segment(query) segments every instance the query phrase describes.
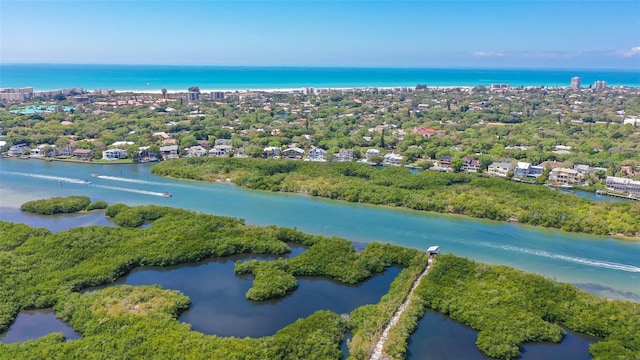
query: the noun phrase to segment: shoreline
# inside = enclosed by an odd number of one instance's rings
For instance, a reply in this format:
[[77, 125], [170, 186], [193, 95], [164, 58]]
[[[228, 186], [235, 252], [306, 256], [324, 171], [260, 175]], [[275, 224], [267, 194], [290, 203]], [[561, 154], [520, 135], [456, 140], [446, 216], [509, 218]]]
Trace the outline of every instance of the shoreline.
[[[303, 91], [307, 88], [310, 88], [317, 92], [346, 91], [368, 91], [372, 89], [383, 90], [392, 90], [406, 88], [414, 92], [417, 84], [382, 85], [382, 86], [373, 85], [351, 86], [320, 87], [311, 85], [296, 87], [285, 87], [281, 88], [273, 87], [249, 87], [227, 88], [206, 88], [198, 90], [201, 94], [214, 92], [233, 93], [243, 94], [255, 92], [272, 93], [290, 93]], [[90, 95], [95, 92], [102, 90], [112, 90], [116, 95], [123, 94], [138, 94], [161, 95], [162, 89], [118, 89], [106, 87], [107, 88], [84, 89], [85, 93]], [[513, 85], [509, 84], [508, 90], [529, 89], [568, 90], [572, 87], [566, 84], [560, 85], [548, 85], [544, 84], [534, 85]], [[462, 85], [432, 85], [426, 84], [426, 90], [446, 90], [457, 89], [470, 90], [483, 85], [490, 92], [490, 84]], [[619, 85], [607, 84], [607, 89], [640, 89], [640, 85]], [[185, 94], [189, 91], [183, 88], [166, 88], [168, 94]], [[37, 92], [56, 91], [61, 88], [44, 90], [37, 88]], [[582, 88], [581, 91], [589, 91], [589, 88]]]

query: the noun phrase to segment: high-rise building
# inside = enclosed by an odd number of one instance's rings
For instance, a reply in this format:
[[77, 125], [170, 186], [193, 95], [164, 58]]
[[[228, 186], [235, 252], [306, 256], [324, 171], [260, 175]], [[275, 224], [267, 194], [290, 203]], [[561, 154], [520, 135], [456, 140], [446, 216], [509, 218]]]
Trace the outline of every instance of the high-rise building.
[[579, 90], [581, 86], [581, 78], [576, 76], [577, 77], [572, 77], [571, 82], [571, 89], [575, 90]]
[[195, 86], [188, 88], [187, 97], [187, 101], [196, 101], [199, 99], [200, 95], [200, 91], [199, 87]]
[[224, 99], [224, 92], [220, 91], [213, 91], [215, 92], [211, 92], [210, 97], [211, 100]]
[[606, 81], [595, 81], [594, 85], [594, 89], [597, 90], [602, 90], [606, 89]]

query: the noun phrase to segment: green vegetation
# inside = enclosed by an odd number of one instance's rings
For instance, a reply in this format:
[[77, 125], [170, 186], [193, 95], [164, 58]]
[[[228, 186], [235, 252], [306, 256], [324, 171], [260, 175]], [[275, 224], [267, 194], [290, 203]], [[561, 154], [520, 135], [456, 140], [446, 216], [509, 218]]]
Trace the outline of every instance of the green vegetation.
[[72, 213], [87, 209], [91, 203], [90, 198], [86, 196], [70, 196], [65, 198], [57, 197], [46, 199], [31, 201], [25, 203], [21, 206], [21, 210], [26, 212], [47, 215], [51, 215], [61, 213]]
[[108, 203], [105, 201], [96, 201], [87, 206], [86, 210], [88, 211], [100, 209], [105, 209], [108, 207]]
[[[159, 359], [187, 358], [302, 359], [336, 359], [340, 357], [339, 345], [348, 327], [354, 336], [349, 344], [352, 359], [367, 359], [384, 326], [407, 295], [413, 282], [426, 266], [427, 256], [423, 252], [393, 245], [373, 243], [358, 253], [347, 240], [310, 235], [291, 229], [245, 226], [242, 220], [194, 213], [185, 210], [154, 206], [131, 207], [117, 204], [106, 208], [106, 213], [124, 226], [112, 227], [89, 226], [53, 233], [19, 224], [0, 222], [0, 332], [5, 332], [20, 310], [54, 307], [56, 314], [83, 334], [82, 339], [68, 342], [59, 334], [52, 334], [37, 340], [14, 344], [0, 344], [0, 359], [31, 358], [145, 358], [150, 354]], [[600, 299], [568, 285], [501, 266], [490, 266], [449, 255], [438, 255], [434, 267], [415, 291], [413, 302], [389, 337], [386, 350], [394, 359], [402, 359], [406, 352], [406, 340], [427, 307], [447, 314], [479, 331], [477, 346], [489, 356], [509, 359], [519, 356], [519, 346], [526, 341], [559, 341], [563, 331], [559, 325], [605, 339], [591, 346], [591, 353], [598, 359], [623, 358], [628, 359], [640, 357], [640, 307], [633, 303]], [[117, 286], [81, 294], [79, 290], [111, 282], [138, 266], [167, 266], [240, 253], [283, 254], [289, 251], [288, 242], [309, 247], [307, 251], [297, 257], [268, 262], [251, 260], [236, 264], [236, 272], [255, 274], [255, 282], [246, 297], [260, 299], [282, 296], [295, 287], [297, 275], [326, 276], [347, 283], [357, 283], [393, 264], [405, 267], [379, 302], [354, 309], [348, 321], [331, 312], [319, 311], [280, 330], [275, 335], [256, 339], [219, 338], [191, 331], [189, 325], [177, 322], [176, 316], [188, 307], [189, 299], [177, 291], [164, 290], [156, 286]], [[138, 219], [154, 222], [148, 229], [135, 228]]]
[[555, 282], [539, 275], [529, 274], [503, 266], [492, 266], [449, 255], [439, 255], [432, 269], [415, 293], [423, 302], [424, 306], [437, 310], [479, 331], [476, 343], [479, 349], [491, 357], [513, 359], [520, 355], [519, 346], [526, 342], [548, 341], [559, 342], [564, 330], [558, 325], [563, 325], [572, 330], [603, 338], [605, 339], [590, 346], [590, 353], [597, 359], [636, 359], [640, 357], [640, 305], [631, 302], [615, 301], [598, 298], [567, 284]]
[[261, 190], [305, 193], [318, 196], [355, 202], [406, 207], [410, 209], [467, 215], [473, 217], [504, 221], [515, 219], [526, 224], [601, 235], [621, 235], [640, 238], [640, 203], [623, 202], [619, 203], [598, 203], [588, 199], [560, 193], [545, 187], [508, 181], [476, 175], [426, 171], [412, 175], [407, 168], [391, 167], [381, 170], [363, 164], [349, 163], [321, 163], [274, 160], [219, 158], [193, 158], [159, 163], [152, 168], [153, 174], [206, 181], [229, 178], [238, 185]]
[[[351, 312], [350, 316], [349, 327], [353, 337], [349, 340], [350, 359], [355, 360], [363, 360], [368, 359], [385, 326], [391, 319], [396, 310], [403, 302], [410, 290], [415, 280], [424, 270], [427, 264], [427, 255], [423, 252], [418, 252], [391, 284], [389, 292], [383, 296], [377, 304], [364, 305]], [[405, 336], [405, 342], [410, 332]]]
[[84, 335], [82, 339], [66, 342], [60, 334], [52, 334], [37, 340], [7, 345], [0, 343], [0, 359], [44, 358], [49, 359], [145, 359], [151, 356], [155, 359], [245, 359], [249, 360], [266, 359], [340, 359], [339, 343], [344, 335], [345, 327], [339, 316], [327, 311], [319, 311], [280, 330], [275, 335], [256, 339], [249, 338], [239, 339], [204, 335], [190, 330], [190, 326], [176, 321], [178, 312], [187, 308], [190, 299], [176, 291], [164, 290], [156, 286], [118, 286], [84, 294], [73, 293], [63, 302], [56, 306], [56, 313]]
[[393, 265], [408, 265], [412, 259], [418, 255], [418, 250], [405, 248], [388, 244], [371, 243], [358, 254], [354, 249], [352, 243], [344, 239], [316, 236], [303, 239], [302, 244], [311, 246], [308, 250], [298, 256], [291, 259], [282, 259], [274, 261], [267, 261], [253, 260], [236, 263], [236, 273], [241, 274], [251, 273], [256, 276], [253, 286], [247, 293], [247, 298], [256, 301], [265, 300], [274, 297], [280, 297], [297, 286], [296, 276], [325, 276], [344, 283], [355, 284], [363, 281], [368, 278], [374, 273], [378, 273]]

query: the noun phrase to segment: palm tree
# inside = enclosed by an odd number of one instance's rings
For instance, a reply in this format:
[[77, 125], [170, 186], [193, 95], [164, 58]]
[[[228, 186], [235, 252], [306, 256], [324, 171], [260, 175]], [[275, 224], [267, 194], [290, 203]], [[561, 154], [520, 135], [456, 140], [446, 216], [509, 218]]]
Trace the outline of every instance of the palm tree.
[[166, 99], [167, 90], [166, 88], [162, 88], [161, 90], [163, 97], [164, 98]]

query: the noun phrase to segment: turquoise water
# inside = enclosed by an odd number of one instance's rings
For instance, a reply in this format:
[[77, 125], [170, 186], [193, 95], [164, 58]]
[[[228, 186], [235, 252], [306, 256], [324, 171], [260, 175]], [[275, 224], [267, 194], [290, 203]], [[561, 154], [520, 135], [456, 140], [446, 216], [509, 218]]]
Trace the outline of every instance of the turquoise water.
[[116, 65], [3, 64], [0, 68], [0, 87], [33, 87], [37, 90], [50, 90], [73, 87], [80, 87], [90, 90], [104, 88], [119, 90], [151, 90], [158, 91], [162, 88], [185, 91], [189, 86], [198, 86], [202, 89], [277, 89], [298, 88], [310, 86], [320, 88], [414, 86], [419, 83], [431, 86], [471, 86], [504, 83], [514, 86], [569, 86], [571, 77], [579, 75], [586, 86], [598, 80], [605, 80], [609, 86], [640, 86], [640, 71], [626, 70], [584, 70], [514, 69], [422, 69], [400, 68], [336, 68], [302, 67], [251, 67]]
[[[111, 203], [124, 202], [132, 205], [153, 204], [181, 207], [206, 213], [244, 218], [248, 224], [296, 227], [302, 231], [342, 237], [359, 242], [384, 241], [406, 246], [425, 249], [430, 245], [439, 244], [443, 251], [489, 263], [502, 264], [537, 273], [576, 285], [596, 295], [640, 301], [640, 243], [601, 237], [528, 227], [517, 224], [476, 220], [460, 217], [334, 201], [293, 194], [281, 194], [247, 190], [227, 184], [209, 184], [167, 179], [150, 174], [149, 164], [133, 165], [77, 164], [31, 160], [1, 159], [0, 164], [0, 220], [11, 216], [4, 208], [16, 208], [25, 201], [55, 196], [88, 195], [94, 200], [106, 200]], [[173, 194], [171, 198], [161, 197], [165, 190]], [[99, 178], [90, 177], [93, 172], [101, 174]], [[82, 184], [88, 178], [92, 184]]]

